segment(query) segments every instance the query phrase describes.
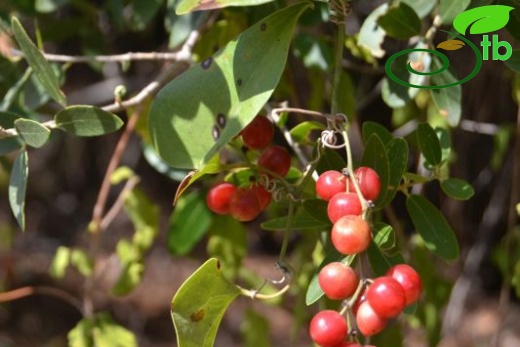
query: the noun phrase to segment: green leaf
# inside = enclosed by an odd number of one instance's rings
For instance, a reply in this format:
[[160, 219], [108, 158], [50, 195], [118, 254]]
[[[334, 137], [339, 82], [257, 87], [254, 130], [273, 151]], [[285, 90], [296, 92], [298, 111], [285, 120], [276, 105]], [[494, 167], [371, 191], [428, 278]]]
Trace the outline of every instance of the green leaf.
[[311, 132], [315, 130], [322, 130], [326, 129], [325, 125], [319, 122], [313, 121], [306, 121], [300, 123], [291, 129], [290, 133], [296, 143], [309, 143], [310, 141], [308, 137]]
[[340, 261], [347, 266], [351, 266], [355, 259], [356, 259], [356, 255], [350, 255], [346, 257], [342, 255], [335, 253], [336, 254], [329, 255], [323, 260], [315, 274], [312, 279], [307, 289], [305, 301], [307, 305], [311, 305], [320, 299], [324, 295], [323, 291], [319, 285], [318, 278], [319, 270], [329, 263], [331, 262]]
[[403, 3], [407, 3], [406, 4], [413, 8], [414, 11], [418, 14], [420, 18], [424, 18], [429, 14], [431, 13], [433, 9], [437, 6], [438, 1], [436, 0], [399, 0]]
[[[326, 222], [318, 220], [311, 216], [307, 213], [298, 213], [293, 216], [291, 225], [291, 229], [294, 230], [321, 229], [330, 228], [330, 221]], [[273, 218], [262, 223], [261, 226], [262, 229], [275, 231], [282, 230], [286, 230], [287, 228], [288, 216]]]
[[57, 102], [63, 106], [66, 106], [66, 99], [59, 87], [59, 82], [57, 77], [51, 67], [45, 59], [43, 55], [34, 44], [28, 36], [20, 22], [16, 17], [12, 17], [11, 23], [13, 32], [18, 43], [21, 49], [24, 53], [25, 58], [42, 84], [49, 95]]
[[78, 136], [98, 136], [113, 132], [119, 129], [123, 125], [123, 121], [120, 118], [113, 114], [94, 106], [80, 105], [70, 106], [59, 112], [54, 119], [57, 127], [65, 131]]
[[472, 186], [467, 182], [463, 180], [455, 178], [449, 178], [441, 182], [441, 187], [444, 192], [451, 197], [458, 200], [467, 200], [471, 198], [474, 194], [474, 190]]
[[435, 166], [440, 164], [442, 160], [442, 153], [440, 143], [436, 133], [434, 129], [427, 123], [420, 123], [417, 128], [417, 138], [419, 146], [423, 155], [425, 159], [430, 165]]
[[486, 34], [501, 29], [506, 26], [510, 18], [510, 12], [515, 9], [514, 7], [499, 5], [490, 5], [488, 6], [482, 6], [465, 11], [456, 16], [453, 21], [454, 28], [461, 34], [466, 35], [466, 32], [469, 26], [470, 28], [469, 34]]
[[230, 6], [251, 6], [258, 5], [270, 2], [275, 0], [207, 0], [203, 1], [197, 0], [182, 0], [179, 4], [176, 10], [176, 14], [185, 14], [194, 11], [209, 10], [222, 8]]
[[38, 148], [42, 147], [49, 139], [50, 133], [51, 133], [49, 129], [37, 122], [29, 119], [20, 118], [15, 121], [14, 125], [16, 129], [26, 144], [33, 147]]
[[520, 73], [520, 49], [516, 49], [512, 51], [512, 54], [510, 58], [504, 62], [508, 68], [517, 73]]
[[155, 16], [163, 4], [163, 0], [132, 0], [131, 3], [133, 11], [132, 11], [129, 22], [132, 30], [137, 31], [141, 31], [147, 28], [147, 27], [150, 22]]
[[400, 253], [397, 253], [391, 256], [388, 255], [382, 252], [380, 248], [372, 241], [367, 249], [367, 253], [369, 261], [375, 276], [381, 276], [385, 275], [392, 266], [402, 263], [404, 263], [404, 260]]
[[92, 275], [94, 266], [92, 260], [86, 252], [80, 249], [73, 249], [70, 258], [70, 262], [83, 276], [88, 277]]
[[[17, 137], [11, 137], [7, 138], [0, 139], [0, 156], [9, 153], [16, 151], [23, 147], [23, 142]], [[18, 119], [22, 117], [14, 113], [0, 111], [0, 126], [5, 129], [14, 128], [14, 122]]]
[[35, 0], [35, 2], [34, 6], [36, 11], [42, 13], [48, 13], [56, 11], [58, 9], [62, 6], [68, 3], [71, 0]]
[[381, 222], [376, 222], [372, 228], [373, 239], [376, 246], [383, 250], [388, 250], [394, 247], [395, 243], [395, 233], [392, 226], [386, 224]]
[[128, 294], [137, 286], [141, 283], [145, 268], [145, 265], [139, 261], [134, 262], [126, 263], [121, 271], [122, 271], [116, 283], [111, 290], [111, 294], [118, 296], [123, 296]]
[[63, 246], [59, 246], [55, 254], [49, 269], [49, 274], [56, 279], [60, 279], [64, 277], [70, 262], [70, 256], [71, 252], [70, 248]]
[[316, 171], [321, 174], [322, 173], [329, 170], [335, 170], [340, 171], [346, 167], [346, 163], [344, 159], [339, 155], [337, 151], [329, 148], [323, 148], [325, 149], [320, 149], [322, 152]]
[[399, 138], [395, 138], [386, 145], [387, 157], [389, 161], [389, 168], [388, 189], [381, 193], [381, 197], [378, 199], [380, 206], [384, 207], [390, 203], [395, 196], [398, 187], [408, 166], [409, 149], [406, 140]]
[[68, 335], [67, 335], [69, 347], [94, 347], [92, 335], [92, 331], [94, 324], [93, 320], [89, 318], [85, 318], [80, 320], [73, 329], [69, 331]]
[[160, 211], [158, 206], [150, 201], [150, 199], [146, 196], [142, 190], [138, 188], [135, 188], [124, 197], [124, 210], [130, 218], [134, 227], [135, 231], [132, 242], [140, 252], [144, 252], [150, 248], [154, 239], [158, 232]]
[[[460, 85], [456, 85], [448, 88], [428, 89], [433, 99], [435, 104], [439, 110], [439, 112], [446, 120], [450, 126], [455, 127], [459, 124], [461, 118], [462, 110], [461, 102], [462, 96], [462, 90]], [[448, 70], [441, 73], [430, 76], [430, 84], [433, 86], [447, 85], [457, 81], [457, 78]], [[440, 63], [435, 58], [432, 64], [432, 69], [436, 71]]]
[[306, 213], [310, 216], [319, 221], [323, 223], [330, 223], [327, 210], [328, 206], [328, 202], [321, 199], [309, 199], [303, 201], [303, 207]]
[[178, 201], [170, 220], [168, 234], [168, 250], [175, 255], [183, 255], [188, 253], [196, 245], [209, 229], [211, 223], [212, 215], [211, 211], [207, 208], [205, 198], [200, 192], [195, 191], [182, 197]]
[[389, 159], [383, 141], [375, 134], [370, 136], [366, 144], [361, 162], [361, 166], [366, 166], [371, 168], [376, 171], [379, 176], [381, 184], [381, 191], [380, 195], [376, 201], [374, 201], [376, 209], [383, 208], [382, 202], [388, 188], [390, 175]]
[[450, 134], [446, 129], [438, 127], [436, 127], [435, 130], [436, 133], [441, 147], [441, 162], [444, 163], [448, 161], [450, 157], [451, 153], [451, 141]]
[[171, 313], [177, 337], [177, 347], [213, 347], [216, 334], [221, 320], [229, 304], [240, 294], [240, 290], [234, 285], [227, 281], [222, 275], [218, 259], [212, 258], [207, 261], [188, 278], [182, 285], [173, 298], [171, 305]]
[[440, 211], [430, 202], [425, 197], [418, 195], [412, 195], [408, 197], [406, 204], [408, 212], [416, 229], [419, 233], [424, 241], [426, 246], [429, 250], [447, 260], [457, 260], [459, 253], [459, 249], [458, 242], [453, 231]]
[[101, 313], [96, 318], [95, 325], [92, 330], [93, 344], [96, 347], [138, 347], [136, 336], [131, 331], [115, 323], [109, 315], [105, 313]]
[[[253, 119], [266, 103], [277, 85], [284, 68], [288, 50], [295, 24], [302, 12], [312, 5], [308, 2], [300, 2], [275, 13], [252, 26], [218, 52], [188, 70], [165, 86], [158, 94], [151, 107], [149, 118], [149, 128], [152, 142], [160, 156], [172, 166], [180, 168], [202, 168], [209, 160]], [[197, 129], [197, 136], [193, 136], [193, 129]]]
[[29, 168], [27, 151], [23, 148], [18, 154], [13, 164], [12, 170], [11, 172], [9, 186], [9, 200], [11, 209], [16, 219], [21, 230], [25, 232], [25, 199]]
[[362, 131], [363, 141], [366, 143], [372, 134], [375, 134], [381, 139], [385, 146], [391, 141], [393, 140], [393, 136], [391, 132], [385, 127], [379, 123], [369, 121], [365, 121], [362, 126]]
[[377, 23], [385, 30], [388, 36], [400, 39], [407, 39], [420, 33], [422, 25], [421, 21], [414, 9], [407, 4], [402, 2], [397, 3], [392, 5], [385, 14], [381, 16], [377, 19]]
[[510, 16], [509, 21], [506, 26], [506, 28], [510, 35], [518, 41], [520, 42], [520, 6], [519, 8], [517, 0], [499, 0], [496, 4], [510, 6], [516, 8], [510, 12]]
[[447, 25], [451, 25], [455, 18], [460, 14], [467, 8], [471, 1], [472, 0], [456, 0], [458, 1], [450, 0], [440, 0], [440, 10], [441, 24]]
[[378, 18], [386, 13], [389, 7], [388, 4], [383, 4], [376, 8], [365, 20], [360, 29], [358, 40], [358, 44], [363, 47], [369, 50], [374, 57], [381, 58], [385, 55], [385, 50], [381, 46], [385, 38], [386, 34], [385, 30], [377, 23]]

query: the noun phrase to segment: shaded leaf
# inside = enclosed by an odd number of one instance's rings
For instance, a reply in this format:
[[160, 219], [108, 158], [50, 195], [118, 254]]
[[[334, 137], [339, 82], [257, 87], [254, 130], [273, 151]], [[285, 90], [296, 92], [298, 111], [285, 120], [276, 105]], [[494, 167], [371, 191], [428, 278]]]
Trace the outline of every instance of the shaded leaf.
[[467, 8], [471, 1], [472, 0], [440, 0], [440, 10], [441, 22], [442, 24], [451, 25], [455, 18], [462, 12]]
[[400, 39], [407, 39], [420, 33], [422, 25], [421, 21], [414, 9], [404, 2], [398, 2], [390, 7], [385, 14], [384, 14], [377, 19], [377, 23], [383, 28], [388, 36]]
[[12, 17], [11, 23], [13, 32], [18, 43], [21, 49], [24, 53], [24, 56], [43, 86], [49, 95], [57, 102], [63, 106], [66, 106], [66, 101], [65, 96], [59, 88], [59, 82], [57, 77], [49, 64], [45, 59], [43, 55], [30, 39], [20, 22], [16, 17]]
[[397, 191], [397, 189], [408, 167], [409, 148], [406, 140], [399, 138], [395, 138], [386, 145], [387, 156], [389, 161], [389, 166], [388, 189], [380, 194], [379, 202], [381, 207], [388, 205], [393, 199]]
[[54, 119], [57, 127], [65, 131], [78, 136], [98, 136], [113, 132], [122, 127], [123, 122], [120, 118], [113, 114], [105, 111], [100, 108], [94, 106], [80, 105], [76, 105], [74, 106], [70, 106], [56, 114]]
[[[307, 213], [298, 213], [293, 216], [291, 226], [291, 230], [321, 229], [330, 228], [330, 221], [326, 222], [318, 220], [311, 216]], [[283, 230], [287, 230], [288, 217], [284, 216], [271, 219], [266, 221], [261, 224], [261, 228], [274, 231]]]
[[383, 4], [375, 9], [365, 20], [360, 29], [358, 40], [358, 44], [363, 47], [364, 47], [370, 51], [374, 57], [381, 58], [385, 55], [385, 50], [381, 46], [385, 38], [386, 34], [385, 30], [377, 23], [378, 18], [382, 15], [386, 13], [388, 9], [388, 4]]
[[385, 146], [392, 140], [393, 140], [393, 136], [391, 132], [385, 127], [379, 123], [369, 121], [365, 121], [362, 126], [362, 131], [363, 141], [366, 143], [372, 134], [376, 134], [382, 141]]
[[177, 346], [182, 347], [212, 347], [214, 342], [218, 327], [225, 312], [230, 303], [240, 294], [240, 290], [234, 285], [227, 281], [222, 275], [218, 259], [212, 258], [207, 261], [190, 276], [181, 286], [173, 298], [171, 305], [171, 313], [177, 337]]
[[189, 252], [205, 234], [208, 230], [210, 226], [212, 217], [212, 213], [207, 207], [205, 197], [200, 192], [196, 191], [179, 198], [170, 220], [168, 234], [168, 250], [175, 255], [183, 255]]
[[440, 164], [442, 160], [442, 153], [440, 143], [436, 133], [434, 129], [427, 123], [420, 123], [417, 128], [417, 140], [422, 153], [425, 159], [430, 165], [435, 166]]
[[[462, 112], [461, 102], [462, 98], [462, 90], [460, 85], [455, 85], [448, 88], [429, 89], [429, 91], [435, 104], [439, 110], [439, 112], [446, 120], [450, 126], [454, 127], [459, 124]], [[451, 71], [448, 70], [431, 76], [430, 81], [431, 86], [441, 86], [450, 84], [458, 81], [458, 79], [453, 75]], [[442, 65], [437, 59], [433, 59], [432, 65], [432, 69], [435, 70]]]
[[430, 202], [425, 197], [418, 195], [412, 195], [407, 198], [406, 204], [408, 212], [416, 229], [424, 241], [426, 246], [429, 250], [447, 260], [457, 260], [459, 253], [459, 249], [458, 242], [453, 231], [440, 211]]
[[[160, 156], [174, 167], [190, 169], [201, 168], [246, 125], [256, 116], [269, 98], [277, 85], [284, 67], [293, 30], [297, 19], [304, 10], [312, 5], [307, 2], [301, 2], [277, 12], [255, 24], [221, 50], [190, 69], [169, 83], [159, 92], [151, 108], [149, 118], [149, 128], [152, 142]], [[217, 122], [217, 118], [224, 119], [224, 126]], [[197, 136], [193, 136], [193, 129], [197, 129]]]
[[273, 1], [275, 0], [182, 0], [179, 4], [176, 10], [176, 14], [185, 14], [192, 11], [196, 11], [217, 9], [226, 7], [231, 6], [249, 6], [258, 5], [269, 2]]
[[303, 201], [303, 207], [306, 213], [318, 221], [325, 223], [330, 223], [328, 216], [327, 210], [328, 206], [328, 202], [321, 199], [308, 199]]
[[457, 15], [453, 22], [454, 28], [461, 34], [466, 35], [467, 28], [470, 28], [469, 33], [472, 34], [486, 34], [500, 29], [506, 26], [509, 20], [510, 16], [509, 12], [515, 9], [514, 7], [499, 5], [489, 5], [487, 6], [483, 6], [471, 9]]
[[[19, 137], [9, 137], [0, 139], [0, 156], [8, 153], [13, 152], [22, 148], [23, 144]], [[14, 122], [18, 119], [22, 117], [14, 113], [6, 112], [0, 112], [0, 126], [5, 129], [14, 128]]]
[[457, 50], [464, 47], [465, 45], [465, 43], [464, 42], [459, 40], [454, 39], [452, 40], [447, 40], [440, 43], [436, 46], [436, 47], [441, 49], [453, 51], [451, 50]]
[[516, 49], [512, 51], [512, 55], [511, 56], [508, 60], [504, 61], [505, 65], [513, 71], [517, 73], [520, 73], [520, 49]]
[[401, 0], [401, 2], [405, 3], [414, 9], [414, 11], [418, 14], [420, 18], [424, 18], [425, 17], [432, 12], [432, 11], [437, 5], [438, 1], [436, 0]]
[[455, 178], [449, 178], [441, 182], [441, 187], [444, 192], [451, 197], [458, 200], [467, 200], [471, 198], [474, 194], [474, 190], [472, 186], [467, 182], [463, 180]]
[[448, 161], [450, 157], [451, 153], [451, 142], [450, 133], [445, 129], [440, 127], [436, 127], [435, 130], [436, 134], [439, 139], [439, 143], [441, 147], [441, 162], [444, 163]]
[[11, 209], [16, 219], [21, 230], [25, 232], [25, 200], [29, 166], [28, 165], [28, 158], [27, 151], [24, 149], [18, 153], [13, 165], [10, 177], [9, 188], [9, 200]]
[[39, 148], [43, 146], [49, 139], [51, 133], [49, 129], [37, 122], [29, 119], [22, 118], [15, 120], [14, 125], [16, 129], [26, 144], [32, 147]]
[[316, 169], [317, 172], [321, 174], [322, 173], [329, 170], [335, 170], [340, 171], [346, 167], [346, 163], [342, 156], [335, 150], [328, 148], [324, 148], [321, 155], [320, 160]]
[[376, 201], [374, 201], [376, 209], [379, 209], [383, 207], [382, 203], [387, 191], [389, 183], [390, 173], [389, 159], [387, 155], [386, 149], [381, 139], [377, 135], [373, 134], [369, 138], [366, 144], [361, 162], [361, 166], [366, 166], [371, 168], [376, 171], [379, 176], [381, 184], [381, 192]]

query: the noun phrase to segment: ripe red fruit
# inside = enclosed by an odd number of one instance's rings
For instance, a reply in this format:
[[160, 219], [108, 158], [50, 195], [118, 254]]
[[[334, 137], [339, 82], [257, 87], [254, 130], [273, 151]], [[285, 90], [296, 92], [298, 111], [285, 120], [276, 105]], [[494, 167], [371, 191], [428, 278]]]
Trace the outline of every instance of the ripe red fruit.
[[220, 183], [211, 188], [208, 192], [206, 198], [206, 203], [209, 209], [214, 213], [224, 215], [229, 213], [229, 209], [231, 200], [236, 190], [236, 188], [233, 184], [229, 183]]
[[248, 148], [253, 149], [262, 149], [268, 146], [271, 142], [273, 138], [274, 134], [274, 127], [272, 123], [266, 117], [258, 115], [242, 130], [241, 134], [243, 141]]
[[346, 177], [341, 173], [332, 169], [321, 174], [316, 182], [316, 192], [319, 197], [324, 200], [328, 201], [335, 195], [342, 192], [346, 192]]
[[318, 277], [318, 281], [321, 288], [327, 297], [334, 300], [343, 300], [353, 295], [356, 290], [360, 280], [354, 270], [350, 267], [345, 265], [340, 262], [332, 262], [323, 267], [320, 271]]
[[407, 306], [417, 301], [422, 291], [422, 282], [418, 273], [410, 266], [406, 264], [399, 264], [394, 266], [388, 271], [386, 275], [391, 277], [395, 279], [402, 287], [404, 291], [405, 295], [405, 305]]
[[358, 216], [349, 215], [341, 218], [334, 224], [331, 233], [331, 240], [334, 246], [339, 253], [346, 255], [356, 254], [365, 251], [368, 247], [372, 238], [370, 228], [367, 222]]
[[404, 308], [406, 303], [404, 289], [393, 277], [383, 276], [375, 279], [373, 283], [367, 288], [367, 301], [376, 313], [380, 316], [386, 318], [394, 317], [400, 314]]
[[243, 222], [250, 221], [256, 218], [261, 212], [263, 210], [261, 200], [259, 197], [256, 189], [252, 187], [245, 188], [237, 188], [231, 200], [229, 207], [229, 211], [232, 216], [236, 219]]
[[278, 146], [272, 146], [263, 151], [258, 159], [257, 164], [261, 167], [263, 167], [283, 177], [287, 174], [290, 168], [291, 164], [291, 156], [284, 147]]
[[359, 330], [364, 336], [368, 337], [376, 334], [380, 332], [385, 328], [387, 324], [387, 320], [376, 313], [370, 305], [368, 301], [364, 301], [360, 306], [357, 312], [356, 317], [356, 323]]
[[360, 201], [358, 197], [355, 193], [349, 193], [343, 192], [335, 195], [331, 198], [328, 204], [327, 210], [328, 216], [332, 223], [334, 223], [339, 219], [344, 216], [349, 215], [360, 215], [362, 212], [362, 206]]
[[[359, 167], [354, 171], [354, 175], [356, 179], [361, 192], [364, 198], [372, 201], [376, 200], [380, 193], [381, 185], [379, 176], [376, 171], [375, 171], [369, 167]], [[353, 186], [351, 189], [354, 190]]]
[[317, 344], [323, 347], [337, 347], [344, 340], [348, 333], [348, 329], [347, 324], [343, 316], [340, 315], [337, 311], [331, 310], [325, 310], [317, 313], [311, 320], [309, 329], [312, 340]]
[[255, 190], [260, 202], [260, 206], [263, 211], [266, 208], [270, 202], [272, 197], [271, 193], [267, 191], [264, 187], [258, 184], [254, 184], [253, 189]]

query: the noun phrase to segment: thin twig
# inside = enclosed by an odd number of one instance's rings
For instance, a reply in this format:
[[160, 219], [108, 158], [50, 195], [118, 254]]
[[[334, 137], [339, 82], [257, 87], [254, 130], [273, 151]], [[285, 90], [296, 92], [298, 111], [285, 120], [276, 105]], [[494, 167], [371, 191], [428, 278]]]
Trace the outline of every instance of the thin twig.
[[140, 179], [137, 175], [127, 180], [116, 201], [105, 215], [102, 220], [100, 226], [101, 230], [106, 230], [121, 210], [124, 205], [124, 200], [127, 193], [133, 190], [133, 188], [139, 183]]
[[60, 289], [54, 287], [42, 286], [28, 286], [6, 292], [0, 293], [0, 303], [12, 301], [24, 298], [29, 296], [36, 295], [43, 295], [58, 298], [68, 303], [76, 308], [82, 313], [82, 308], [80, 300], [68, 293]]

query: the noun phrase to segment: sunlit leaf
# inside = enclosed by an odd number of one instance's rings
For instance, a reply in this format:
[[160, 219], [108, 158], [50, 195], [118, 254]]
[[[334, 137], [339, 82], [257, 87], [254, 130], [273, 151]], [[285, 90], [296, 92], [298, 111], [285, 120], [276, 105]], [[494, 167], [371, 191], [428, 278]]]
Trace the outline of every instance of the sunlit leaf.
[[56, 251], [49, 270], [49, 274], [53, 277], [59, 279], [64, 277], [70, 262], [70, 252], [71, 254], [70, 248], [64, 246], [60, 246]]
[[50, 134], [50, 130], [44, 126], [37, 122], [29, 119], [20, 118], [15, 121], [14, 125], [16, 129], [26, 144], [32, 147], [38, 148], [43, 146], [48, 141]]
[[123, 125], [123, 121], [119, 117], [94, 106], [79, 105], [75, 106], [70, 106], [59, 112], [55, 117], [56, 126], [60, 129], [78, 136], [97, 136], [102, 135], [116, 131]]
[[177, 338], [177, 347], [213, 347], [217, 331], [221, 320], [229, 304], [240, 294], [240, 290], [223, 277], [218, 259], [212, 258], [207, 261], [199, 268], [184, 282], [175, 295], [171, 304], [171, 312]]
[[[252, 26], [218, 52], [188, 70], [165, 86], [157, 96], [152, 106], [149, 117], [149, 127], [152, 141], [159, 155], [172, 166], [180, 168], [201, 168], [246, 125], [256, 116], [271, 95], [279, 80], [285, 64], [294, 26], [301, 13], [312, 5], [307, 2], [300, 2], [275, 13]], [[197, 136], [193, 136], [193, 129], [197, 129]]]
[[395, 244], [395, 233], [392, 226], [386, 224], [381, 222], [376, 222], [372, 228], [372, 232], [375, 245], [383, 250], [387, 250], [392, 248]]

